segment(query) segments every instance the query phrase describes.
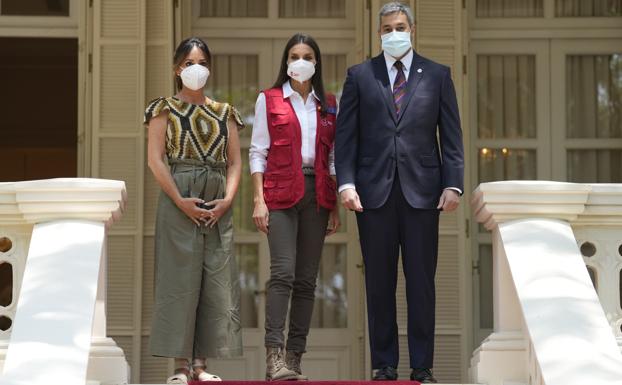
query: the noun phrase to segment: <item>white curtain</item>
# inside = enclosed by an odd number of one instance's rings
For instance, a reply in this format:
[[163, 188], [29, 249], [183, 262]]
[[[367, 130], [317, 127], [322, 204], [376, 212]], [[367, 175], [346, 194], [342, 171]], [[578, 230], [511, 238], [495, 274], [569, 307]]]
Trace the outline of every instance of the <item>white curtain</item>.
[[543, 17], [543, 0], [476, 0], [476, 17], [481, 18], [493, 18], [516, 17]]
[[345, 18], [345, 0], [279, 0], [279, 17], [284, 18]]
[[559, 17], [609, 17], [622, 16], [622, 0], [555, 0], [555, 15]]
[[267, 17], [268, 13], [267, 0], [200, 0], [200, 17]]
[[536, 150], [511, 148], [480, 148], [478, 151], [478, 182], [475, 184], [487, 182], [505, 180], [533, 180], [537, 179], [536, 154]]
[[566, 134], [568, 138], [622, 138], [622, 53], [612, 55], [568, 55], [566, 59], [566, 91], [567, 97], [566, 110], [567, 130]]
[[567, 153], [567, 178], [569, 182], [586, 183], [622, 183], [622, 150], [569, 150]]
[[536, 138], [536, 130], [535, 56], [531, 55], [477, 55], [477, 120], [478, 135], [479, 139], [514, 138]]
[[[566, 61], [566, 134], [568, 138], [604, 139], [613, 138], [618, 139], [622, 138], [622, 53], [611, 55], [568, 55]], [[567, 151], [567, 175], [569, 181], [587, 183], [591, 182], [612, 183], [622, 182], [622, 150], [610, 150], [582, 149]]]
[[[536, 118], [535, 59], [534, 55], [477, 55], [477, 130], [479, 139], [508, 139], [537, 138]], [[495, 148], [479, 148], [478, 159], [479, 182], [509, 179], [536, 179], [536, 150], [512, 148], [510, 140], [507, 147]]]

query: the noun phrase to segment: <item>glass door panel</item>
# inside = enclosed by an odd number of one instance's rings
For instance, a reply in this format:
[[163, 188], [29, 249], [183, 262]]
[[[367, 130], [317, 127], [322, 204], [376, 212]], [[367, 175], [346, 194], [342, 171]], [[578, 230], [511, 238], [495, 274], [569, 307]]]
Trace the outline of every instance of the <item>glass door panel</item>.
[[560, 17], [617, 17], [622, 16], [622, 1], [618, 0], [583, 0], [579, 1], [575, 0], [555, 0], [555, 16]]
[[552, 69], [552, 111], [551, 118], [554, 129], [553, 151], [554, 157], [553, 171], [556, 179], [585, 183], [622, 183], [621, 161], [622, 149], [622, 50], [617, 39], [600, 39], [587, 43], [583, 41], [553, 41], [551, 47]]
[[279, 0], [279, 18], [345, 18], [346, 14], [346, 0]]
[[200, 17], [268, 17], [268, 0], [200, 0], [199, 11]]
[[477, 18], [498, 18], [537, 17], [543, 17], [544, 13], [544, 0], [523, 0], [513, 1], [483, 0], [476, 0], [476, 6], [475, 11]]
[[326, 244], [324, 248], [318, 276], [317, 285], [315, 295], [315, 305], [311, 325], [312, 328], [347, 328], [348, 295], [347, 290], [347, 247], [343, 244]]
[[[484, 182], [507, 180], [522, 180], [545, 179], [549, 177], [550, 161], [547, 155], [550, 138], [548, 119], [548, 43], [541, 41], [495, 41], [472, 41], [470, 67], [475, 69], [471, 75], [471, 100], [476, 101], [470, 104], [471, 153], [476, 155], [471, 167], [473, 188]], [[492, 276], [492, 248], [489, 232], [481, 226], [473, 226], [473, 286], [474, 346], [478, 346], [493, 330]]]
[[503, 180], [532, 180], [537, 179], [537, 161], [536, 150], [532, 149], [504, 148], [489, 148], [485, 147], [478, 150], [478, 163], [479, 183]]
[[477, 131], [479, 139], [514, 138], [536, 138], [535, 55], [530, 54], [522, 55], [512, 55], [478, 54], [477, 59]]
[[243, 328], [259, 328], [259, 314], [261, 313], [260, 304], [257, 295], [260, 288], [259, 277], [259, 249], [257, 244], [237, 244], [235, 247], [235, 255], [238, 262], [241, 293], [241, 319]]
[[566, 71], [565, 84], [567, 90], [566, 97], [566, 138], [622, 138], [622, 48], [619, 53], [600, 55], [573, 54], [566, 55], [565, 66]]
[[568, 181], [580, 183], [622, 183], [622, 150], [593, 149], [595, 150], [584, 149], [578, 150], [567, 150], [567, 173]]
[[259, 66], [258, 62], [259, 58], [257, 54], [245, 55], [230, 55], [217, 53], [213, 55], [212, 73], [208, 83], [208, 87], [206, 91], [211, 97], [218, 101], [226, 101], [236, 107], [240, 113], [247, 127], [239, 132], [242, 137], [250, 137], [253, 123], [255, 101], [259, 92]]

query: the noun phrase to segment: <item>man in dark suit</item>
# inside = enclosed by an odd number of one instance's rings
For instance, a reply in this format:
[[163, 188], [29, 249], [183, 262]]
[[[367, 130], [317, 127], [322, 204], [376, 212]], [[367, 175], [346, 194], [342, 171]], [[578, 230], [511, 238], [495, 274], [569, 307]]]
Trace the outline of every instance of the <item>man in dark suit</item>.
[[342, 204], [348, 209], [357, 211], [357, 222], [364, 261], [372, 367], [376, 370], [374, 380], [397, 380], [398, 350], [398, 336], [395, 298], [398, 256], [401, 247], [408, 307], [408, 339], [411, 373], [411, 379], [426, 383], [437, 383], [431, 371], [433, 360], [435, 312], [435, 294], [434, 279], [437, 262], [439, 210], [451, 211], [457, 208], [463, 188], [463, 144], [456, 96], [449, 68], [420, 56], [412, 49], [411, 40], [414, 33], [414, 22], [411, 9], [398, 2], [385, 4], [379, 14], [383, 53], [363, 63], [349, 68], [344, 86], [337, 123], [335, 154], [337, 177]]

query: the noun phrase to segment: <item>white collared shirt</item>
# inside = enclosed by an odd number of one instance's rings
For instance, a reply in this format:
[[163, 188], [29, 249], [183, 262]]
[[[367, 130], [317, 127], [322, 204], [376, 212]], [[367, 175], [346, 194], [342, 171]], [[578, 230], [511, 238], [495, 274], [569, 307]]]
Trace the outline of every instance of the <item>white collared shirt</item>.
[[[397, 60], [393, 57], [385, 52], [384, 51], [385, 65], [386, 63], [391, 89], [393, 91], [393, 87], [398, 71], [394, 65]], [[408, 81], [409, 75], [410, 70], [413, 58], [413, 51], [411, 48], [406, 55], [400, 59], [403, 65], [403, 71], [405, 76], [405, 80]]]
[[[301, 95], [293, 89], [288, 81], [283, 84], [282, 89], [284, 98], [289, 98], [301, 128], [301, 144], [302, 166], [314, 167], [315, 156], [317, 121], [317, 111], [316, 107], [319, 100], [313, 90], [308, 96], [305, 102]], [[264, 93], [260, 93], [256, 101], [253, 127], [250, 148], [249, 147], [250, 170], [251, 174], [258, 172], [264, 173], [267, 165], [267, 156], [270, 145], [270, 136], [268, 126], [266, 106], [266, 101]], [[334, 155], [334, 147], [329, 154], [329, 173], [335, 176]]]

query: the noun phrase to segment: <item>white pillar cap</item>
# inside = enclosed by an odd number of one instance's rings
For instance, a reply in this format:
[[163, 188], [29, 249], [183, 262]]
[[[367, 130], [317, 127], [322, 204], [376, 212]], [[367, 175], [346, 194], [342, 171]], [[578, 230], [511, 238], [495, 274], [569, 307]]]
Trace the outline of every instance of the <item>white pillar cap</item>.
[[500, 223], [516, 219], [533, 218], [552, 218], [569, 221], [574, 225], [622, 225], [622, 184], [587, 184], [547, 181], [500, 181], [480, 184], [473, 193], [471, 204], [477, 221], [484, 224], [487, 229], [492, 230]]
[[127, 201], [127, 193], [124, 181], [87, 178], [59, 178], [55, 179], [0, 183], [0, 224], [32, 224], [61, 219], [81, 219], [104, 222], [108, 224], [119, 219]]

